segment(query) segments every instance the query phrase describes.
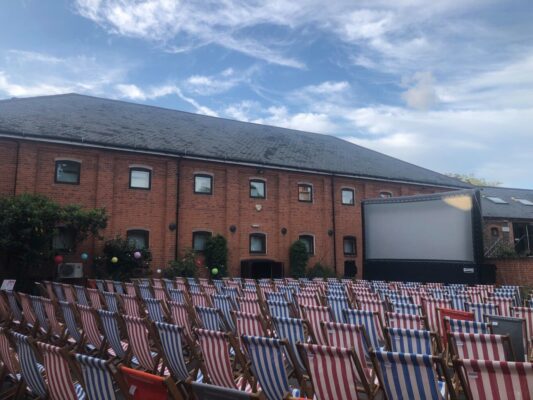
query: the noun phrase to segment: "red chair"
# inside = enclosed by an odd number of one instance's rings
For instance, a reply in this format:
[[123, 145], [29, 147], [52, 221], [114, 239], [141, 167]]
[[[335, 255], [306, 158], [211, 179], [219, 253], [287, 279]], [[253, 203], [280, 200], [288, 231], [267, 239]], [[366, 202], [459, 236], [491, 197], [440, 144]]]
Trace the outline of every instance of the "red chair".
[[447, 344], [447, 336], [450, 331], [449, 326], [445, 322], [446, 317], [450, 319], [471, 321], [475, 321], [475, 313], [471, 312], [462, 311], [449, 308], [437, 308], [437, 313], [439, 321], [439, 332], [443, 345], [446, 346]]
[[123, 394], [127, 399], [136, 400], [165, 400], [169, 399], [178, 400], [184, 399], [170, 377], [163, 377], [145, 372], [129, 368], [124, 366], [120, 366], [119, 369], [122, 376], [126, 384], [128, 392]]

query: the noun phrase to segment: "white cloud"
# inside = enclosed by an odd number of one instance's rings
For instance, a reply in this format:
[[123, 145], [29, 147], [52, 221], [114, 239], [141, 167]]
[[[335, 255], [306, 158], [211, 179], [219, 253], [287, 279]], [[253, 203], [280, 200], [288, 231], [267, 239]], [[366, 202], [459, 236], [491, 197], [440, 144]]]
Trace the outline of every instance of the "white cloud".
[[432, 74], [429, 72], [418, 72], [409, 80], [404, 81], [406, 84], [410, 84], [414, 82], [414, 85], [404, 92], [402, 96], [408, 106], [415, 109], [422, 110], [426, 110], [432, 107], [437, 102], [438, 98], [434, 86], [434, 80]]
[[225, 92], [243, 83], [250, 82], [251, 77], [258, 69], [257, 67], [253, 66], [246, 70], [237, 72], [231, 68], [227, 68], [219, 73], [208, 76], [202, 75], [193, 75], [186, 79], [184, 83], [185, 88], [190, 92], [203, 96], [211, 96]]
[[299, 112], [291, 115], [285, 106], [281, 106], [279, 107], [269, 107], [267, 110], [268, 115], [264, 117], [258, 118], [252, 121], [256, 123], [276, 126], [312, 132], [323, 133], [330, 133], [336, 130], [336, 125], [330, 120], [329, 115], [317, 113]]

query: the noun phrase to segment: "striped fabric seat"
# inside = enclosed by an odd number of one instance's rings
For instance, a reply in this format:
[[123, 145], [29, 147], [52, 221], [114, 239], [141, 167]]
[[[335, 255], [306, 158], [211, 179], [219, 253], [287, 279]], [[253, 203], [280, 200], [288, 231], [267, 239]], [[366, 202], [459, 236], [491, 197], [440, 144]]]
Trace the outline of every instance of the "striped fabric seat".
[[226, 327], [221, 315], [220, 311], [214, 308], [206, 307], [201, 307], [197, 306], [195, 309], [196, 313], [203, 328], [207, 330], [218, 331], [226, 331]]
[[125, 290], [125, 294], [127, 294], [131, 296], [136, 296], [137, 294], [136, 289], [134, 283], [130, 282], [125, 282], [124, 285]]
[[269, 292], [267, 293], [266, 294], [266, 300], [282, 302], [288, 302], [288, 299], [284, 292]]
[[153, 290], [155, 299], [163, 301], [167, 301], [168, 299], [167, 293], [163, 287], [154, 287]]
[[[514, 305], [514, 299], [510, 297], [492, 297], [490, 301], [498, 307], [499, 315], [509, 317], [511, 316], [511, 309]], [[495, 314], [490, 314], [493, 315]]]
[[173, 281], [170, 279], [163, 278], [164, 287], [166, 288], [167, 292], [171, 289], [175, 289], [175, 285]]
[[37, 346], [43, 355], [44, 361], [44, 365], [47, 377], [46, 382], [51, 398], [56, 399], [82, 400], [86, 398], [86, 394], [80, 384], [74, 382], [72, 378], [67, 360], [61, 355], [61, 348], [48, 344], [40, 342], [37, 342]]
[[142, 284], [138, 284], [139, 293], [141, 298], [144, 300], [151, 298], [154, 298], [154, 296], [149, 285], [148, 284], [144, 284], [140, 283]]
[[483, 334], [456, 332], [450, 333], [452, 350], [455, 355], [461, 359], [491, 360], [498, 361], [505, 361], [509, 359], [511, 347], [509, 337], [507, 336], [492, 334]]
[[272, 319], [275, 329], [275, 334], [278, 339], [283, 339], [287, 340], [295, 356], [296, 366], [301, 371], [306, 371], [305, 366], [299, 355], [296, 345], [299, 342], [303, 343], [307, 342], [304, 326], [304, 321], [301, 319], [278, 317], [273, 317]]
[[43, 305], [48, 321], [51, 333], [57, 338], [62, 338], [64, 333], [64, 328], [57, 318], [54, 304], [51, 299], [41, 298]]
[[253, 336], [267, 336], [266, 327], [265, 328], [263, 317], [259, 314], [253, 314], [242, 312], [237, 311], [233, 311], [232, 314], [234, 322], [236, 329], [236, 334], [239, 339], [242, 335]]
[[260, 303], [258, 299], [257, 299], [238, 298], [238, 306], [240, 311], [251, 314], [262, 314], [261, 304]]
[[30, 297], [35, 314], [42, 332], [47, 332], [49, 329], [49, 325], [48, 320], [41, 297], [37, 296], [30, 296]]
[[65, 296], [65, 301], [69, 302], [69, 303], [73, 304], [77, 302], [75, 292], [73, 286], [69, 284], [63, 284], [63, 289]]
[[186, 304], [186, 298], [185, 293], [183, 290], [177, 289], [169, 289], [168, 292], [169, 292], [170, 300], [176, 302], [180, 304]]
[[13, 322], [17, 324], [22, 322], [23, 318], [23, 314], [21, 309], [20, 308], [14, 292], [12, 291], [5, 291], [7, 297], [10, 310], [13, 316]]
[[238, 300], [236, 299], [241, 296], [241, 292], [240, 288], [236, 287], [224, 287], [222, 292], [224, 293], [222, 294], [229, 296], [232, 300], [234, 303]]
[[52, 287], [54, 291], [55, 297], [60, 301], [65, 301], [67, 300], [63, 291], [63, 285], [60, 283], [56, 282], [52, 282]]
[[474, 399], [512, 400], [519, 399], [533, 399], [533, 364], [526, 362], [515, 362], [480, 360], [465, 359], [463, 360], [454, 360], [454, 364], [469, 398]]
[[447, 343], [447, 335], [450, 331], [448, 319], [452, 319], [473, 321], [475, 320], [475, 316], [473, 312], [468, 312], [460, 310], [451, 309], [443, 308], [438, 308], [437, 311], [438, 316], [440, 325], [439, 326], [440, 330], [439, 333], [443, 344], [446, 345]]
[[127, 315], [123, 316], [128, 335], [129, 343], [133, 355], [141, 367], [150, 372], [157, 372], [158, 362], [158, 354], [151, 351], [150, 340], [150, 332], [144, 319]]
[[516, 318], [523, 318], [526, 322], [526, 334], [529, 345], [530, 350], [533, 350], [533, 308], [525, 307], [512, 307], [512, 316]]
[[465, 294], [450, 294], [449, 297], [452, 303], [452, 308], [456, 310], [466, 311], [466, 307], [465, 304], [470, 301], [470, 298]]
[[302, 305], [301, 308], [303, 318], [309, 322], [311, 332], [311, 336], [314, 337], [316, 344], [325, 345], [326, 343], [326, 338], [325, 338], [320, 324], [322, 321], [327, 322], [333, 322], [331, 310], [329, 307], [319, 306], [308, 306]]
[[452, 307], [452, 303], [451, 300], [445, 299], [435, 299], [424, 297], [422, 300], [422, 306], [424, 311], [424, 315], [427, 317], [428, 325], [429, 330], [433, 332], [440, 332], [440, 324], [437, 311], [437, 308], [446, 308], [448, 309]]
[[31, 302], [29, 295], [22, 293], [18, 293], [23, 312], [24, 319], [26, 324], [31, 328], [32, 328], [36, 325], [37, 319], [36, 315]]
[[70, 336], [76, 343], [80, 343], [82, 340], [82, 335], [80, 331], [75, 312], [73, 308], [73, 304], [71, 303], [60, 301], [59, 304], [62, 311], [64, 321], [67, 328], [67, 332]]
[[385, 302], [378, 299], [377, 300], [367, 299], [359, 299], [358, 302], [359, 309], [369, 311], [378, 312], [382, 321], [385, 321], [385, 311], [386, 313], [385, 306]]
[[[224, 281], [223, 281], [220, 279], [214, 279], [212, 282], [219, 292], [220, 293], [222, 292], [224, 285]], [[255, 286], [255, 283], [254, 284]]]
[[360, 398], [356, 383], [358, 375], [354, 361], [354, 355], [351, 350], [342, 348], [309, 344], [298, 344], [301, 357], [305, 359], [309, 374], [312, 380], [316, 399], [323, 400], [336, 399], [355, 400]]
[[218, 295], [216, 294], [212, 296], [213, 303], [216, 308], [221, 311], [224, 317], [224, 321], [231, 331], [235, 333], [235, 327], [231, 313], [233, 311], [237, 308], [236, 304], [232, 297], [228, 295]]
[[110, 280], [105, 280], [104, 283], [105, 287], [105, 291], [109, 292], [114, 293], [114, 282]]
[[283, 285], [277, 286], [280, 293], [284, 294], [289, 302], [294, 303], [295, 301], [294, 294], [295, 296], [295, 290], [289, 286]]
[[89, 297], [91, 306], [96, 309], [101, 309], [102, 307], [101, 293], [98, 289], [94, 289], [88, 288], [87, 290]]
[[108, 311], [115, 312], [119, 313], [120, 312], [118, 304], [117, 296], [115, 293], [109, 292], [103, 292], [104, 300], [106, 304], [106, 307]]
[[387, 312], [386, 315], [387, 326], [393, 328], [407, 329], [422, 330], [427, 330], [425, 319], [420, 316], [421, 315], [404, 314]]
[[433, 354], [432, 338], [431, 332], [426, 330], [417, 330], [393, 328], [386, 328], [386, 331], [390, 338], [391, 350], [392, 352], [424, 354], [431, 355]]
[[89, 303], [87, 296], [85, 287], [76, 285], [75, 284], [74, 288], [76, 292], [77, 302], [78, 304], [87, 305], [88, 307]]
[[120, 314], [113, 312], [105, 310], [97, 310], [99, 316], [102, 323], [103, 332], [106, 339], [114, 355], [123, 360], [126, 356], [126, 351], [124, 342], [121, 339], [121, 334], [118, 319]]
[[85, 337], [87, 343], [95, 349], [97, 349], [101, 352], [103, 352], [104, 341], [104, 337], [101, 333], [98, 324], [96, 310], [93, 308], [81, 305], [77, 306], [80, 317], [81, 323]]
[[104, 360], [80, 354], [76, 354], [75, 359], [80, 367], [82, 373], [84, 384], [84, 389], [87, 394], [89, 399], [95, 399], [116, 400], [117, 398], [113, 382], [113, 378], [109, 370], [108, 363]]
[[8, 304], [4, 296], [4, 292], [0, 290], [0, 323], [2, 323], [6, 322], [11, 319], [10, 318], [10, 313]]
[[385, 345], [385, 339], [380, 321], [379, 314], [375, 312], [362, 310], [353, 310], [344, 310], [346, 321], [350, 324], [364, 326], [366, 332], [368, 336], [369, 342], [374, 349], [378, 349]]
[[192, 338], [191, 319], [189, 315], [189, 310], [187, 306], [176, 302], [170, 301], [168, 303], [170, 310], [171, 318], [173, 323], [183, 328], [186, 335], [190, 338]]
[[118, 281], [113, 281], [113, 285], [116, 293], [119, 294], [123, 294], [125, 293], [124, 288], [122, 284], [122, 282]]
[[242, 292], [242, 297], [246, 299], [253, 300], [258, 300], [259, 298], [258, 294], [257, 289], [244, 289]]
[[[96, 289], [101, 292], [107, 291], [105, 289], [105, 284], [103, 280], [95, 280]], [[93, 306], [94, 308], [94, 303]]]
[[414, 399], [446, 399], [446, 395], [447, 383], [450, 388], [451, 384], [448, 378], [446, 382], [439, 381], [437, 372], [435, 368], [435, 364], [440, 363], [441, 368], [445, 371], [445, 366], [442, 360], [431, 355], [423, 354], [402, 353], [381, 351], [376, 351], [371, 353], [373, 360], [375, 361], [376, 367], [380, 372], [378, 376], [380, 380], [380, 384], [387, 396], [387, 400]]
[[202, 294], [202, 288], [198, 283], [194, 282], [189, 282], [189, 292], [192, 294]]
[[393, 311], [393, 312], [402, 314], [421, 315], [422, 315], [422, 310], [420, 306], [418, 305], [413, 304], [409, 303], [391, 303], [391, 307]]
[[190, 297], [192, 305], [195, 307], [199, 306], [200, 307], [211, 307], [211, 303], [206, 295], [202, 293], [198, 293], [190, 292]]
[[350, 303], [347, 296], [329, 295], [327, 298], [327, 302], [330, 307], [332, 311], [336, 322], [341, 323], [345, 322], [343, 310], [351, 308]]
[[162, 355], [170, 369], [172, 377], [178, 381], [184, 381], [188, 379], [191, 374], [190, 374], [185, 361], [183, 353], [182, 340], [183, 329], [179, 326], [160, 322], [156, 322], [155, 324], [159, 337], [161, 345]]
[[499, 309], [496, 304], [488, 303], [466, 303], [466, 311], [474, 312], [476, 322], [485, 322], [484, 315], [500, 315]]
[[165, 315], [166, 314], [163, 305], [162, 300], [146, 298], [144, 300], [146, 307], [148, 319], [154, 322], [165, 322], [166, 318]]
[[288, 302], [277, 301], [271, 300], [267, 300], [267, 304], [269, 312], [272, 317], [289, 318], [291, 317], [290, 306]]
[[16, 332], [13, 332], [12, 334], [16, 344], [21, 370], [22, 376], [29, 389], [33, 394], [42, 398], [46, 397], [48, 393], [43, 375], [43, 366], [39, 364], [33, 347], [30, 343], [29, 337]]
[[130, 316], [137, 317], [141, 317], [141, 312], [138, 300], [136, 296], [127, 294], [121, 294], [123, 295], [119, 295], [122, 301], [124, 308], [124, 310], [125, 314]]
[[3, 371], [8, 374], [17, 381], [21, 382], [20, 381], [20, 374], [21, 370], [19, 360], [18, 360], [16, 351], [11, 347], [10, 341], [8, 337], [9, 332], [6, 328], [0, 327], [0, 362], [4, 365], [2, 366], [7, 370]]
[[300, 294], [296, 294], [296, 301], [299, 306], [319, 306], [321, 305], [317, 296], [314, 294], [298, 293]]
[[445, 318], [445, 324], [449, 327], [449, 331], [452, 332], [477, 333], [483, 333], [487, 334], [490, 333], [490, 324], [482, 322], [461, 320]]

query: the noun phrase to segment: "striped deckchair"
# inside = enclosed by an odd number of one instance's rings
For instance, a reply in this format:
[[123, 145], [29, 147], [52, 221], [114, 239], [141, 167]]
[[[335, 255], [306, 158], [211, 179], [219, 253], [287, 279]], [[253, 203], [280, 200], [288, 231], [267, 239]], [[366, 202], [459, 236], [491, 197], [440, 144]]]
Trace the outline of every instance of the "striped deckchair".
[[235, 332], [235, 327], [231, 313], [231, 312], [236, 310], [237, 306], [233, 298], [228, 295], [220, 295], [216, 294], [212, 296], [213, 303], [216, 308], [221, 311], [226, 325], [232, 332]]
[[223, 287], [222, 292], [222, 294], [229, 296], [232, 300], [234, 302], [236, 302], [238, 297], [242, 296], [241, 295], [241, 289], [236, 287]]
[[137, 317], [141, 317], [141, 311], [138, 299], [136, 296], [127, 294], [121, 294], [123, 295], [119, 295], [122, 302], [125, 314], [130, 316]]
[[405, 314], [397, 313], [393, 313], [387, 312], [386, 315], [387, 326], [393, 328], [423, 330], [427, 330], [427, 324], [425, 319], [419, 315]]
[[[214, 286], [216, 287], [218, 292], [221, 294], [224, 286], [224, 281], [223, 281], [220, 279], [215, 279], [212, 281]], [[255, 282], [254, 285], [255, 287]]]
[[529, 357], [533, 357], [533, 308], [525, 307], [512, 307], [512, 316], [516, 318], [521, 318], [525, 320], [526, 328], [526, 335], [529, 351], [528, 350]]
[[154, 296], [151, 290], [151, 288], [149, 284], [144, 284], [140, 283], [137, 285], [141, 299], [145, 300], [146, 299], [150, 298], [154, 298]]
[[113, 356], [115, 356], [123, 360], [126, 358], [127, 343], [121, 340], [121, 336], [120, 325], [119, 321], [120, 315], [117, 313], [105, 310], [97, 310], [100, 320], [102, 324], [103, 332], [106, 340], [110, 347], [109, 352]]
[[[442, 358], [424, 354], [403, 353], [382, 351], [372, 351], [371, 355], [375, 368], [378, 372], [378, 376], [380, 384], [384, 391], [388, 400], [413, 399], [448, 399], [448, 393], [453, 400], [456, 396], [450, 378], [447, 373], [445, 364]], [[440, 381], [436, 368], [439, 368], [444, 374], [445, 381]]]
[[195, 308], [196, 306], [203, 307], [212, 307], [211, 303], [209, 300], [208, 296], [202, 293], [200, 293], [190, 292], [189, 294], [191, 301], [192, 304]]
[[69, 364], [66, 357], [66, 349], [65, 349], [41, 342], [37, 342], [37, 347], [43, 355], [45, 369], [47, 378], [46, 382], [51, 399], [57, 399], [82, 400], [87, 397], [81, 385], [74, 382], [70, 371]]
[[[79, 367], [83, 380], [83, 388], [89, 399], [96, 399], [115, 400], [119, 398], [115, 389], [114, 382], [117, 378], [111, 374], [109, 361], [81, 354], [75, 354], [74, 359]], [[117, 383], [121, 388], [123, 392], [125, 388], [122, 381], [119, 379]]]
[[[286, 398], [293, 393], [289, 384], [289, 379], [284, 362], [284, 354], [293, 354], [286, 341], [271, 338], [243, 335], [242, 340], [246, 348], [252, 364], [252, 369], [265, 396], [269, 400], [277, 400]], [[304, 379], [299, 374], [299, 381], [301, 385]]]
[[453, 309], [458, 310], [465, 311], [465, 305], [466, 303], [471, 301], [469, 296], [465, 295], [467, 294], [462, 294], [459, 293], [455, 294], [450, 294], [449, 297], [452, 303], [452, 307]]
[[126, 399], [141, 400], [149, 399], [150, 400], [179, 400], [183, 399], [183, 395], [178, 390], [171, 377], [163, 377], [135, 369], [129, 368], [121, 364], [119, 367], [120, 374], [124, 379], [126, 388], [124, 390], [122, 394]]
[[[102, 303], [101, 293], [98, 289], [94, 289], [88, 288], [87, 290], [91, 304], [90, 305], [96, 309], [100, 309], [103, 308]], [[82, 303], [81, 303], [79, 304], [86, 305]]]
[[266, 300], [276, 301], [287, 302], [289, 301], [285, 293], [281, 292], [270, 292], [266, 293]]
[[431, 355], [435, 353], [434, 347], [437, 347], [433, 345], [436, 335], [428, 330], [417, 330], [393, 328], [385, 328], [386, 332], [390, 340], [390, 351], [394, 352], [407, 353], [426, 354]]
[[382, 321], [385, 321], [385, 302], [381, 300], [377, 299], [378, 300], [366, 299], [362, 299], [357, 301], [359, 309], [369, 311], [378, 312]]
[[87, 306], [79, 305], [78, 304], [77, 308], [80, 318], [83, 331], [89, 350], [94, 351], [98, 354], [103, 354], [105, 351], [104, 345], [105, 343], [105, 339], [100, 330], [99, 325], [98, 317], [95, 309]]
[[[498, 307], [499, 315], [509, 317], [511, 316], [511, 309], [514, 305], [514, 299], [510, 297], [500, 297], [497, 296], [490, 298], [490, 302]], [[490, 314], [493, 315], [495, 314]]]
[[[0, 327], [0, 362], [2, 366], [0, 369], [0, 382], [4, 382], [4, 390], [0, 394], [0, 398], [17, 398], [16, 395], [21, 388], [22, 380], [20, 364], [15, 350], [11, 345], [7, 328]], [[8, 380], [14, 385], [5, 390], [6, 384]]]
[[73, 286], [69, 284], [63, 284], [63, 291], [65, 295], [65, 301], [66, 301], [73, 304], [78, 302], [77, 301], [75, 291]]
[[113, 312], [115, 312], [120, 313], [118, 300], [117, 298], [117, 294], [113, 292], [103, 292], [104, 302], [105, 300], [107, 310]]
[[57, 282], [52, 282], [52, 286], [54, 291], [55, 297], [60, 301], [65, 301], [67, 300], [63, 291], [63, 286], [61, 283]]
[[465, 303], [466, 311], [474, 312], [475, 316], [475, 320], [478, 322], [484, 322], [485, 318], [484, 319], [485, 315], [500, 315], [499, 308], [497, 305], [490, 303]]
[[166, 288], [167, 292], [171, 289], [175, 289], [175, 285], [173, 281], [170, 279], [168, 279], [164, 278], [163, 281], [164, 285], [162, 285]]
[[82, 341], [82, 334], [79, 327], [78, 320], [73, 304], [65, 301], [59, 301], [59, 303], [63, 316], [67, 330], [67, 334], [73, 339], [76, 344], [80, 344]]
[[0, 290], [0, 323], [4, 323], [9, 321], [7, 320], [10, 320], [10, 312], [8, 304], [4, 296], [4, 292]]
[[449, 335], [451, 353], [461, 359], [493, 360], [496, 361], [506, 361], [515, 357], [512, 353], [511, 343], [508, 335], [485, 334], [481, 334], [457, 332], [451, 332]]
[[47, 334], [49, 330], [49, 324], [48, 320], [42, 300], [42, 298], [38, 296], [30, 296], [30, 297], [35, 314], [38, 321], [41, 333]]
[[50, 329], [51, 334], [53, 335], [54, 339], [62, 340], [64, 335], [65, 330], [63, 325], [59, 321], [56, 315], [56, 311], [55, 306], [52, 300], [44, 298], [41, 298], [43, 305], [47, 318]]
[[168, 304], [170, 311], [171, 319], [173, 323], [183, 328], [184, 332], [188, 338], [192, 340], [192, 330], [191, 326], [196, 322], [191, 318], [190, 313], [188, 306], [171, 301]]
[[441, 331], [440, 326], [439, 318], [438, 317], [437, 308], [446, 308], [448, 309], [452, 307], [452, 303], [451, 300], [445, 299], [435, 299], [424, 297], [422, 299], [422, 306], [426, 317], [428, 322], [428, 328], [433, 332], [437, 333]]
[[533, 399], [533, 364], [526, 362], [514, 362], [482, 360], [463, 359], [465, 360], [455, 359], [453, 362], [462, 384], [468, 399], [485, 399], [504, 400], [527, 399]]
[[295, 295], [298, 306], [321, 306], [321, 304], [316, 294], [316, 293], [311, 294], [303, 293], [299, 293]]
[[132, 282], [124, 282], [125, 294], [127, 294], [133, 296], [137, 296], [137, 292], [135, 286], [136, 285]]
[[202, 292], [202, 286], [197, 283], [193, 282], [189, 282], [189, 291], [192, 295], [192, 293], [199, 294], [203, 293]]
[[451, 309], [445, 308], [437, 308], [437, 313], [439, 321], [439, 331], [440, 337], [444, 346], [446, 346], [447, 342], [447, 335], [449, 332], [449, 325], [445, 321], [446, 318], [451, 319], [475, 321], [475, 316], [473, 312], [468, 312], [460, 310]]
[[106, 291], [105, 284], [103, 280], [96, 279], [98, 280], [95, 280], [96, 289], [101, 292], [102, 292]]
[[105, 291], [114, 293], [114, 282], [110, 280], [105, 280], [104, 283], [105, 287]]
[[206, 307], [202, 307], [196, 306], [195, 310], [202, 327], [207, 330], [218, 331], [226, 331], [228, 330], [224, 321], [221, 311], [215, 308]]
[[[230, 338], [226, 333], [202, 329], [195, 329], [202, 354], [202, 362], [204, 366], [208, 380], [215, 385], [235, 389], [239, 389], [248, 392], [252, 392], [252, 388], [249, 375], [244, 358], [238, 346], [231, 342]], [[230, 358], [230, 350], [227, 342], [230, 341], [232, 347], [236, 358], [245, 371], [235, 379]]]
[[356, 356], [352, 350], [343, 348], [300, 343], [298, 346], [300, 356], [304, 361], [312, 381], [314, 395], [317, 400], [331, 400], [336, 399], [355, 400], [360, 398], [356, 383], [358, 379], [359, 372], [354, 361]]
[[324, 336], [320, 325], [321, 321], [328, 322], [333, 322], [332, 314], [331, 310], [329, 306], [307, 306], [303, 305], [300, 306], [303, 318], [309, 322], [310, 330], [310, 335], [313, 339], [316, 344], [324, 345], [326, 344], [326, 340]]
[[349, 324], [356, 325], [361, 325], [365, 327], [371, 347], [375, 349], [379, 349], [385, 345], [385, 338], [383, 333], [382, 324], [378, 313], [376, 312], [361, 310], [353, 310], [344, 310], [346, 320]]
[[82, 286], [77, 285], [73, 285], [76, 292], [77, 303], [79, 304], [86, 305], [90, 305], [87, 297], [86, 288]]
[[166, 316], [167, 314], [166, 309], [162, 300], [158, 299], [145, 298], [144, 301], [146, 307], [148, 319], [154, 322], [165, 322], [167, 318]]
[[18, 293], [18, 295], [22, 309], [23, 313], [24, 321], [28, 328], [31, 330], [36, 327], [36, 324], [38, 321], [30, 299], [29, 295], [24, 293]]
[[123, 294], [125, 293], [124, 288], [122, 282], [118, 281], [113, 281], [113, 285], [116, 293], [119, 294]]
[[168, 301], [168, 296], [166, 290], [162, 287], [153, 287], [154, 297], [156, 299], [163, 301]]
[[45, 381], [43, 376], [44, 368], [38, 361], [35, 352], [34, 348], [29, 337], [16, 332], [12, 333], [16, 345], [21, 369], [22, 377], [30, 392], [35, 396], [42, 398], [47, 398], [48, 392]]
[[170, 298], [170, 300], [176, 302], [180, 304], [186, 304], [186, 292], [182, 290], [178, 289], [169, 289], [168, 291]]
[[267, 305], [269, 313], [271, 317], [274, 317], [291, 318], [290, 305], [288, 302], [277, 301], [271, 300], [267, 300]]
[[345, 322], [344, 318], [343, 309], [348, 309], [352, 308], [349, 301], [348, 297], [345, 295], [341, 296], [335, 295], [328, 295], [326, 298], [327, 302], [331, 309], [336, 322], [342, 323]]
[[15, 325], [19, 325], [22, 323], [23, 319], [23, 315], [22, 311], [19, 306], [18, 302], [15, 295], [15, 292], [11, 291], [5, 291], [12, 316], [12, 318], [11, 322], [15, 324]]
[[237, 304], [240, 311], [245, 312], [251, 314], [262, 314], [262, 309], [260, 301], [257, 299], [238, 298]]
[[132, 357], [132, 362], [138, 362], [139, 366], [148, 371], [156, 373], [158, 372], [158, 368], [160, 356], [156, 352], [152, 352], [150, 344], [150, 337], [153, 337], [150, 326], [145, 319], [127, 315], [124, 315], [123, 318], [125, 323], [128, 336], [128, 341], [134, 360]]
[[278, 287], [278, 291], [286, 296], [287, 300], [292, 303], [296, 302], [295, 301], [295, 297], [294, 299], [295, 292], [293, 288], [289, 286], [283, 285], [279, 285]]
[[419, 315], [423, 315], [421, 306], [409, 303], [397, 303], [393, 302], [392, 304], [391, 302], [391, 308], [393, 312], [403, 314]]
[[275, 336], [279, 339], [287, 340], [295, 356], [296, 367], [303, 373], [305, 370], [305, 366], [298, 353], [296, 346], [298, 342], [304, 343], [307, 342], [307, 334], [304, 320], [295, 318], [273, 317], [272, 321], [275, 328]]
[[483, 333], [487, 334], [490, 333], [490, 324], [483, 322], [472, 321], [452, 319], [447, 317], [444, 319], [447, 332], [453, 332], [476, 333]]

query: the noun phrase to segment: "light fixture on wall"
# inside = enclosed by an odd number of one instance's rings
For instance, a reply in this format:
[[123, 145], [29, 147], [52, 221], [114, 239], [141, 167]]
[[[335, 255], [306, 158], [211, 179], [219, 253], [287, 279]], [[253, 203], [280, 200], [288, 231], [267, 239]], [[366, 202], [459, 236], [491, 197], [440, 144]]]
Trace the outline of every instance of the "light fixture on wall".
[[327, 233], [328, 233], [328, 236], [333, 236], [334, 231], [331, 229], [329, 229]]
[[281, 227], [281, 233], [282, 235], [286, 235], [287, 232], [287, 228], [283, 227], [282, 229]]
[[235, 233], [237, 229], [238, 228], [234, 225], [232, 225], [229, 227], [229, 231], [232, 233]]
[[170, 231], [175, 231], [177, 227], [176, 223], [170, 223], [168, 227]]

